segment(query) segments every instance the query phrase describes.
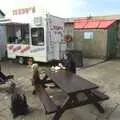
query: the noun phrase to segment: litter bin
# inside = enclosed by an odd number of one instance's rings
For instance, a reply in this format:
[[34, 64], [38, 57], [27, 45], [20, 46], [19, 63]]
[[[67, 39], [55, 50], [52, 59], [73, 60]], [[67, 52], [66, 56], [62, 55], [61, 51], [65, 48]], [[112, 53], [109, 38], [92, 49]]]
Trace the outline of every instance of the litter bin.
[[69, 50], [65, 51], [68, 52], [72, 54], [73, 59], [75, 62], [77, 67], [83, 67], [83, 56], [82, 51], [74, 50]]

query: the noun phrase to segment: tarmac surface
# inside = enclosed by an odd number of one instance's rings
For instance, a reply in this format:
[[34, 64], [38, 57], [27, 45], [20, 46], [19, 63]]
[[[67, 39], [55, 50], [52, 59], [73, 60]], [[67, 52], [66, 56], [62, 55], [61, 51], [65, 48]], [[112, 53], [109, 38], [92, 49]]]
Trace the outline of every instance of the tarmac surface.
[[[111, 61], [110, 61], [94, 65], [95, 66], [85, 67], [77, 69], [77, 74], [86, 79], [100, 86], [100, 91], [102, 91], [107, 94], [110, 98], [110, 99], [101, 103], [105, 109], [105, 113], [104, 114], [100, 114], [96, 108], [92, 105], [88, 105], [81, 107], [76, 108], [69, 110], [65, 111], [60, 120], [120, 120], [120, 60], [113, 60]], [[4, 62], [1, 62], [2, 67], [2, 71], [7, 74], [14, 74], [15, 76], [15, 81], [17, 84], [17, 86], [21, 88], [25, 93], [27, 97], [28, 104], [30, 108], [31, 112], [26, 116], [20, 116], [15, 119], [16, 120], [49, 120], [51, 119], [53, 115], [45, 115], [44, 110], [44, 109], [37, 96], [32, 95], [32, 92], [33, 88], [30, 80], [32, 76], [32, 72], [30, 68], [25, 65], [21, 65], [7, 61], [2, 61]], [[13, 118], [10, 109], [10, 100], [11, 94], [5, 90], [9, 89], [10, 84], [8, 83], [4, 85], [0, 85], [0, 120], [13, 120]], [[62, 91], [56, 88], [47, 88], [47, 90], [50, 95], [54, 100], [56, 104], [61, 105], [65, 99], [66, 98], [66, 94]], [[81, 99], [84, 95], [80, 95]], [[90, 61], [88, 60], [87, 60], [88, 63]], [[41, 68], [44, 66], [40, 66]]]

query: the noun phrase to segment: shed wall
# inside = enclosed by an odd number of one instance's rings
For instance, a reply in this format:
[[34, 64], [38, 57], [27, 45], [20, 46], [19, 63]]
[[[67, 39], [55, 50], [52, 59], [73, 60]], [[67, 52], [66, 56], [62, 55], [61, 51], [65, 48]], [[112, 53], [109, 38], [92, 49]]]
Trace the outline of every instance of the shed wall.
[[[81, 50], [83, 51], [83, 55], [86, 57], [94, 57], [101, 58], [105, 58], [106, 54], [107, 46], [107, 30], [99, 29], [89, 29], [87, 30], [76, 30], [74, 31], [74, 35], [75, 49], [77, 50]], [[93, 38], [89, 40], [90, 39], [85, 39], [84, 33], [86, 32], [92, 32], [93, 34]]]

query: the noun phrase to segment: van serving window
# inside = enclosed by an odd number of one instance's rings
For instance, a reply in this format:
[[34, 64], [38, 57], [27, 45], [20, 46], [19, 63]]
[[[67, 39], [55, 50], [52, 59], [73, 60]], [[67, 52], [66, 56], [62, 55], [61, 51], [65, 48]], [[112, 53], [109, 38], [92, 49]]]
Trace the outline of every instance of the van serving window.
[[32, 44], [33, 45], [37, 45], [37, 46], [45, 44], [44, 43], [44, 28], [32, 28], [31, 30]]
[[29, 28], [28, 24], [18, 24], [12, 23], [14, 24], [10, 24], [6, 25], [8, 37], [7, 40], [8, 44], [29, 44]]

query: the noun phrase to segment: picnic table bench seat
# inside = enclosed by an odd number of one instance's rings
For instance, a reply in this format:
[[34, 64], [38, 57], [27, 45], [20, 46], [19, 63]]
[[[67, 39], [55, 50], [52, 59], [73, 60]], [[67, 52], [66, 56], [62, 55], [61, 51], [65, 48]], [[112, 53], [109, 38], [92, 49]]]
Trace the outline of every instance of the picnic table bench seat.
[[110, 97], [104, 94], [104, 93], [97, 90], [92, 90], [91, 93], [97, 98], [95, 99], [104, 100], [108, 100], [109, 98]]
[[45, 110], [45, 114], [48, 114], [55, 113], [58, 109], [59, 108], [49, 96], [48, 94], [42, 86], [41, 86], [36, 89], [37, 91], [37, 95], [38, 95], [40, 100], [43, 105]]

